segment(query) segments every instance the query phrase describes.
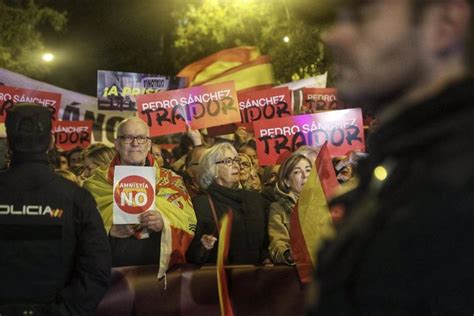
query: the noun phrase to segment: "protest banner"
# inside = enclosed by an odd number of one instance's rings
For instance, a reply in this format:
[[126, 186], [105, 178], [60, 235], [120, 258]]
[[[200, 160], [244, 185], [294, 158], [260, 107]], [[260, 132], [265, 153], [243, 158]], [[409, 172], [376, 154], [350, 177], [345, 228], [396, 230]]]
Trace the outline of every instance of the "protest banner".
[[55, 144], [60, 147], [66, 151], [70, 150], [77, 147], [85, 148], [91, 144], [92, 133], [92, 129], [93, 121], [60, 121], [58, 122], [54, 122], [53, 127], [53, 131], [55, 138]]
[[303, 102], [302, 106], [299, 111], [299, 113], [315, 113], [321, 111], [335, 110], [339, 109], [343, 109], [346, 107], [337, 99], [337, 92], [335, 88], [303, 88]]
[[365, 151], [365, 146], [364, 133], [361, 109], [357, 108], [355, 109], [350, 109], [322, 112], [313, 114], [301, 115], [255, 122], [254, 125], [259, 161], [261, 165], [274, 165], [279, 155], [285, 152], [293, 152], [299, 147], [304, 145], [313, 146], [322, 146], [327, 140], [329, 152], [331, 156], [341, 156], [350, 151], [356, 150]]
[[253, 122], [261, 120], [266, 120], [276, 118], [287, 117], [292, 115], [290, 90], [286, 87], [276, 88], [238, 93], [239, 106], [241, 114], [241, 124], [237, 124], [245, 127], [250, 130], [253, 130]]
[[53, 120], [57, 121], [60, 106], [61, 102], [61, 94], [44, 91], [28, 89], [10, 86], [6, 86], [0, 85], [0, 123], [4, 122], [6, 117], [6, 112], [7, 108], [12, 106], [17, 103], [23, 102], [30, 103], [34, 103], [42, 105], [51, 109], [53, 113]]
[[327, 80], [328, 74], [326, 71], [324, 74], [318, 75], [314, 77], [305, 78], [300, 80], [286, 83], [279, 85], [274, 88], [284, 87], [288, 87], [291, 92], [292, 98], [292, 109], [294, 114], [300, 114], [302, 106], [304, 101], [303, 96], [303, 88], [327, 88]]
[[110, 71], [98, 70], [97, 79], [97, 88], [98, 110], [104, 110], [127, 111], [136, 111], [136, 96], [174, 89], [185, 88], [185, 78], [158, 75], [154, 74], [134, 73], [130, 72]]
[[158, 93], [137, 96], [138, 116], [145, 121], [150, 129], [151, 136], [158, 136], [186, 131], [187, 124], [193, 129], [198, 129], [237, 122], [241, 120], [234, 83], [232, 82], [226, 82], [212, 85], [201, 86]]
[[36, 90], [46, 91], [61, 94], [61, 105], [59, 109], [58, 117], [59, 121], [70, 121], [89, 120], [93, 121], [93, 142], [100, 142], [109, 146], [113, 146], [115, 137], [115, 131], [118, 125], [123, 119], [132, 115], [130, 112], [108, 111], [98, 111], [97, 106], [97, 98], [61, 88], [56, 86], [32, 79], [22, 75], [0, 68], [0, 86], [4, 85]]
[[156, 174], [155, 167], [121, 166], [115, 166], [113, 192], [113, 224], [138, 224], [140, 214], [146, 211], [154, 209]]

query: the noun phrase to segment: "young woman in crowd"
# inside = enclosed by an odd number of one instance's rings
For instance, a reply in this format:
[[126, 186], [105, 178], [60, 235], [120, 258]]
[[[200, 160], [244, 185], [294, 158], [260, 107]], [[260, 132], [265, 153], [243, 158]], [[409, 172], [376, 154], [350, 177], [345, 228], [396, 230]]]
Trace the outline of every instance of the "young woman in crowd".
[[216, 263], [218, 241], [216, 242], [219, 231], [219, 222], [222, 216], [231, 210], [233, 214], [233, 220], [228, 261], [233, 264], [258, 264], [264, 262], [269, 262], [265, 204], [261, 195], [256, 192], [238, 189], [240, 174], [239, 157], [234, 147], [228, 143], [220, 143], [206, 150], [199, 163], [199, 183], [206, 192], [192, 199], [197, 219], [197, 225], [194, 238], [187, 252], [187, 258], [189, 262], [198, 264], [209, 263]]
[[283, 264], [294, 265], [294, 260], [290, 248], [290, 216], [311, 170], [312, 166], [311, 161], [303, 155], [294, 152], [290, 157], [285, 160], [279, 169], [275, 191], [277, 201], [270, 205], [270, 210], [268, 227], [270, 242], [269, 249], [272, 260], [275, 264]]

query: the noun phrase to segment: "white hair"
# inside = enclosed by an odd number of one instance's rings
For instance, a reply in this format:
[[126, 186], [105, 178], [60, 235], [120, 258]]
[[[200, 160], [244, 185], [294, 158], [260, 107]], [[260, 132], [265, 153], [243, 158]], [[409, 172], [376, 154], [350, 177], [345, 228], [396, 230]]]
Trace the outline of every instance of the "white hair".
[[199, 162], [199, 169], [198, 181], [201, 187], [205, 190], [215, 181], [218, 174], [218, 169], [216, 162], [225, 159], [225, 150], [227, 149], [233, 152], [237, 157], [237, 151], [230, 143], [224, 142], [215, 145], [206, 150], [202, 156]]

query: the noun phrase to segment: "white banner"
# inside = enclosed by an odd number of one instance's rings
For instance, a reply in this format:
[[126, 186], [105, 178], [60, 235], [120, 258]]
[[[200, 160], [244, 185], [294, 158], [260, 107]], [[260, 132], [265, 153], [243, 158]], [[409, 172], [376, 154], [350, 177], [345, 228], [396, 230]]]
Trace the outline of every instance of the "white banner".
[[125, 118], [133, 115], [135, 113], [114, 111], [98, 110], [97, 102], [97, 98], [61, 88], [56, 86], [32, 79], [22, 75], [0, 68], [0, 85], [4, 85], [22, 88], [52, 92], [62, 94], [60, 111], [58, 116], [59, 120], [68, 121], [93, 120], [93, 142], [100, 142], [112, 147], [115, 137], [115, 131], [119, 123]]

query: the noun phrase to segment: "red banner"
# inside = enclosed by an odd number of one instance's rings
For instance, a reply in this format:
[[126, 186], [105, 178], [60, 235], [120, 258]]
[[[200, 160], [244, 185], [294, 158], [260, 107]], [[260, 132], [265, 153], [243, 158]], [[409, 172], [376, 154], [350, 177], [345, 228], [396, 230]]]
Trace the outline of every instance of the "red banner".
[[339, 102], [337, 96], [337, 92], [335, 88], [303, 88], [303, 103], [302, 107], [299, 112], [302, 113], [315, 113], [321, 111], [344, 109], [345, 106]]
[[260, 165], [273, 165], [276, 163], [278, 156], [284, 152], [293, 152], [299, 147], [304, 145], [313, 146], [322, 146], [327, 140], [328, 144], [328, 149], [332, 157], [345, 155], [348, 151], [357, 150], [365, 151], [364, 131], [361, 111], [358, 107], [357, 109], [351, 109], [331, 111], [305, 115], [300, 115], [289, 117], [263, 121], [254, 122], [255, 135], [257, 143], [257, 152], [259, 159]]
[[265, 120], [276, 118], [287, 117], [292, 115], [291, 102], [291, 94], [287, 86], [282, 88], [275, 88], [246, 92], [238, 93], [239, 106], [241, 114], [241, 124], [251, 130], [253, 130], [253, 126], [252, 123], [256, 121]]
[[56, 122], [61, 102], [61, 94], [54, 93], [43, 91], [20, 88], [13, 87], [9, 86], [0, 86], [0, 123], [4, 123], [6, 116], [6, 109], [14, 104], [22, 102], [33, 103], [41, 104], [46, 107], [50, 107], [54, 111], [53, 117]]
[[188, 88], [138, 96], [136, 97], [139, 117], [145, 121], [149, 127], [151, 136], [156, 136], [169, 134], [186, 131], [186, 125], [188, 125], [193, 129], [198, 129], [237, 122], [241, 120], [237, 102], [237, 97], [235, 87], [233, 82], [226, 82], [224, 83]]
[[93, 121], [61, 121], [53, 123], [53, 132], [55, 136], [55, 144], [60, 147], [67, 151], [77, 147], [85, 148], [90, 145], [91, 141], [92, 129]]

